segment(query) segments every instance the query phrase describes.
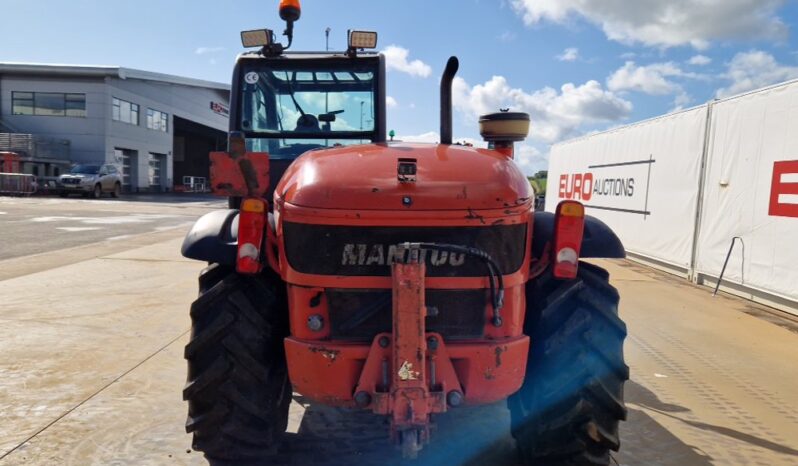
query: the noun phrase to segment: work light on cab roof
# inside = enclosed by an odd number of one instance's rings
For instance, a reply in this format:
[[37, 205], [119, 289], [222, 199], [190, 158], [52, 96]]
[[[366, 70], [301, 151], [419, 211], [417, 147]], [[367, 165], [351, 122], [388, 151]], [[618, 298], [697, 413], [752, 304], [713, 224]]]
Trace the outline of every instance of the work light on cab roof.
[[[281, 0], [279, 8], [280, 17], [286, 22], [286, 28], [283, 34], [288, 38], [288, 45], [283, 45], [277, 42], [273, 31], [265, 28], [261, 29], [242, 31], [241, 35], [242, 45], [247, 48], [261, 47], [264, 55], [271, 56], [279, 55], [290, 47], [293, 39], [293, 23], [299, 20], [301, 13], [301, 8], [299, 0]], [[377, 31], [349, 30], [347, 36], [347, 54], [354, 57], [358, 50], [377, 48]]]

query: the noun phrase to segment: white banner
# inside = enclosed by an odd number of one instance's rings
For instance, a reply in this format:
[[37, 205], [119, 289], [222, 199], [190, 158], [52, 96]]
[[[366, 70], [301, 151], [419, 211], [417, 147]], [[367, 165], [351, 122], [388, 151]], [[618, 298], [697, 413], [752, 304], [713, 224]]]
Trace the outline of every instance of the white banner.
[[732, 238], [737, 236], [743, 239], [735, 246], [723, 279], [798, 301], [798, 126], [798, 83], [793, 83], [714, 103], [712, 107], [711, 143], [708, 155], [698, 249], [697, 272], [715, 277], [719, 275]]
[[584, 202], [588, 214], [603, 220], [617, 233], [628, 251], [686, 269], [690, 266], [697, 205], [697, 197], [707, 108], [704, 106], [556, 145], [551, 149], [546, 198], [546, 210], [553, 211], [560, 200], [572, 199]]

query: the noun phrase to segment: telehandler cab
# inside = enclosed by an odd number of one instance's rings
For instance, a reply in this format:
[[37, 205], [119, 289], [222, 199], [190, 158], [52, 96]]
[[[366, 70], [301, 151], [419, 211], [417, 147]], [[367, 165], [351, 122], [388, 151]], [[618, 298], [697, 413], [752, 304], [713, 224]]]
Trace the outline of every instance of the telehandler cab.
[[231, 208], [210, 213], [198, 220], [183, 242], [183, 256], [210, 263], [199, 277], [199, 298], [191, 305], [192, 335], [185, 349], [189, 376], [183, 395], [189, 406], [186, 430], [193, 434], [193, 447], [212, 459], [235, 461], [259, 459], [277, 447], [287, 424], [292, 391], [321, 404], [369, 410], [390, 419], [390, 436], [406, 457], [415, 457], [430, 437], [431, 415], [506, 399], [513, 419], [511, 430], [525, 464], [609, 464], [611, 451], [619, 449], [618, 422], [626, 417], [622, 388], [629, 375], [623, 357], [624, 323], [618, 318], [618, 294], [603, 269], [579, 259], [624, 257], [623, 245], [605, 224], [585, 214], [581, 203], [564, 200], [553, 213], [534, 212], [534, 192], [513, 159], [513, 143], [525, 139], [530, 122], [527, 114], [501, 111], [480, 117], [480, 129], [491, 150], [452, 144], [451, 86], [459, 61], [450, 57], [441, 80], [440, 145], [386, 142], [385, 58], [363, 50], [376, 48], [377, 33], [350, 30], [344, 52], [290, 52], [294, 22], [300, 18], [299, 0], [281, 0], [280, 10], [289, 44], [281, 45], [270, 30], [243, 31], [244, 46], [258, 49], [239, 56], [233, 73], [228, 151], [211, 153], [211, 190], [230, 199]]

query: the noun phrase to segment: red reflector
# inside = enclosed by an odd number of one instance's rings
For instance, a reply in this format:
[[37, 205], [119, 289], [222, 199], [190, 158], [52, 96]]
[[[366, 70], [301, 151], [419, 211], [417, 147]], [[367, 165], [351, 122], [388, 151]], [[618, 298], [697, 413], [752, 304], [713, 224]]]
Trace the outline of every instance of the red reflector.
[[249, 207], [244, 209], [240, 210], [238, 228], [238, 243], [236, 268], [239, 273], [248, 274], [253, 274], [258, 273], [262, 270], [261, 253], [263, 243], [267, 214], [264, 208], [266, 204], [262, 199], [252, 198], [247, 198], [242, 201], [242, 207]]
[[557, 207], [555, 217], [553, 273], [556, 278], [571, 279], [576, 277], [578, 269], [578, 263], [584, 227], [584, 207], [581, 203], [574, 201], [561, 201]]

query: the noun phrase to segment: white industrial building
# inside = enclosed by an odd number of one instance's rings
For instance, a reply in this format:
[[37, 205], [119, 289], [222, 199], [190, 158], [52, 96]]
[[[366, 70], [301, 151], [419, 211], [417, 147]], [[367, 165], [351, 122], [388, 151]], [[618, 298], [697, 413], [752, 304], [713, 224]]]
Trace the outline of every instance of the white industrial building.
[[546, 198], [546, 210], [552, 211], [561, 199], [575, 199], [584, 203], [588, 213], [603, 220], [618, 233], [630, 256], [684, 276], [695, 282], [714, 286], [722, 274], [722, 289], [793, 313], [798, 314], [798, 250], [795, 246], [798, 235], [798, 133], [794, 124], [798, 119], [798, 81], [790, 81], [637, 123], [555, 145], [551, 150]]
[[75, 163], [111, 163], [117, 165], [124, 175], [125, 191], [170, 191], [187, 176], [208, 177], [208, 152], [226, 147], [230, 85], [121, 67], [8, 63], [0, 63], [0, 151], [17, 152], [22, 158], [22, 172], [45, 177], [58, 175]]

